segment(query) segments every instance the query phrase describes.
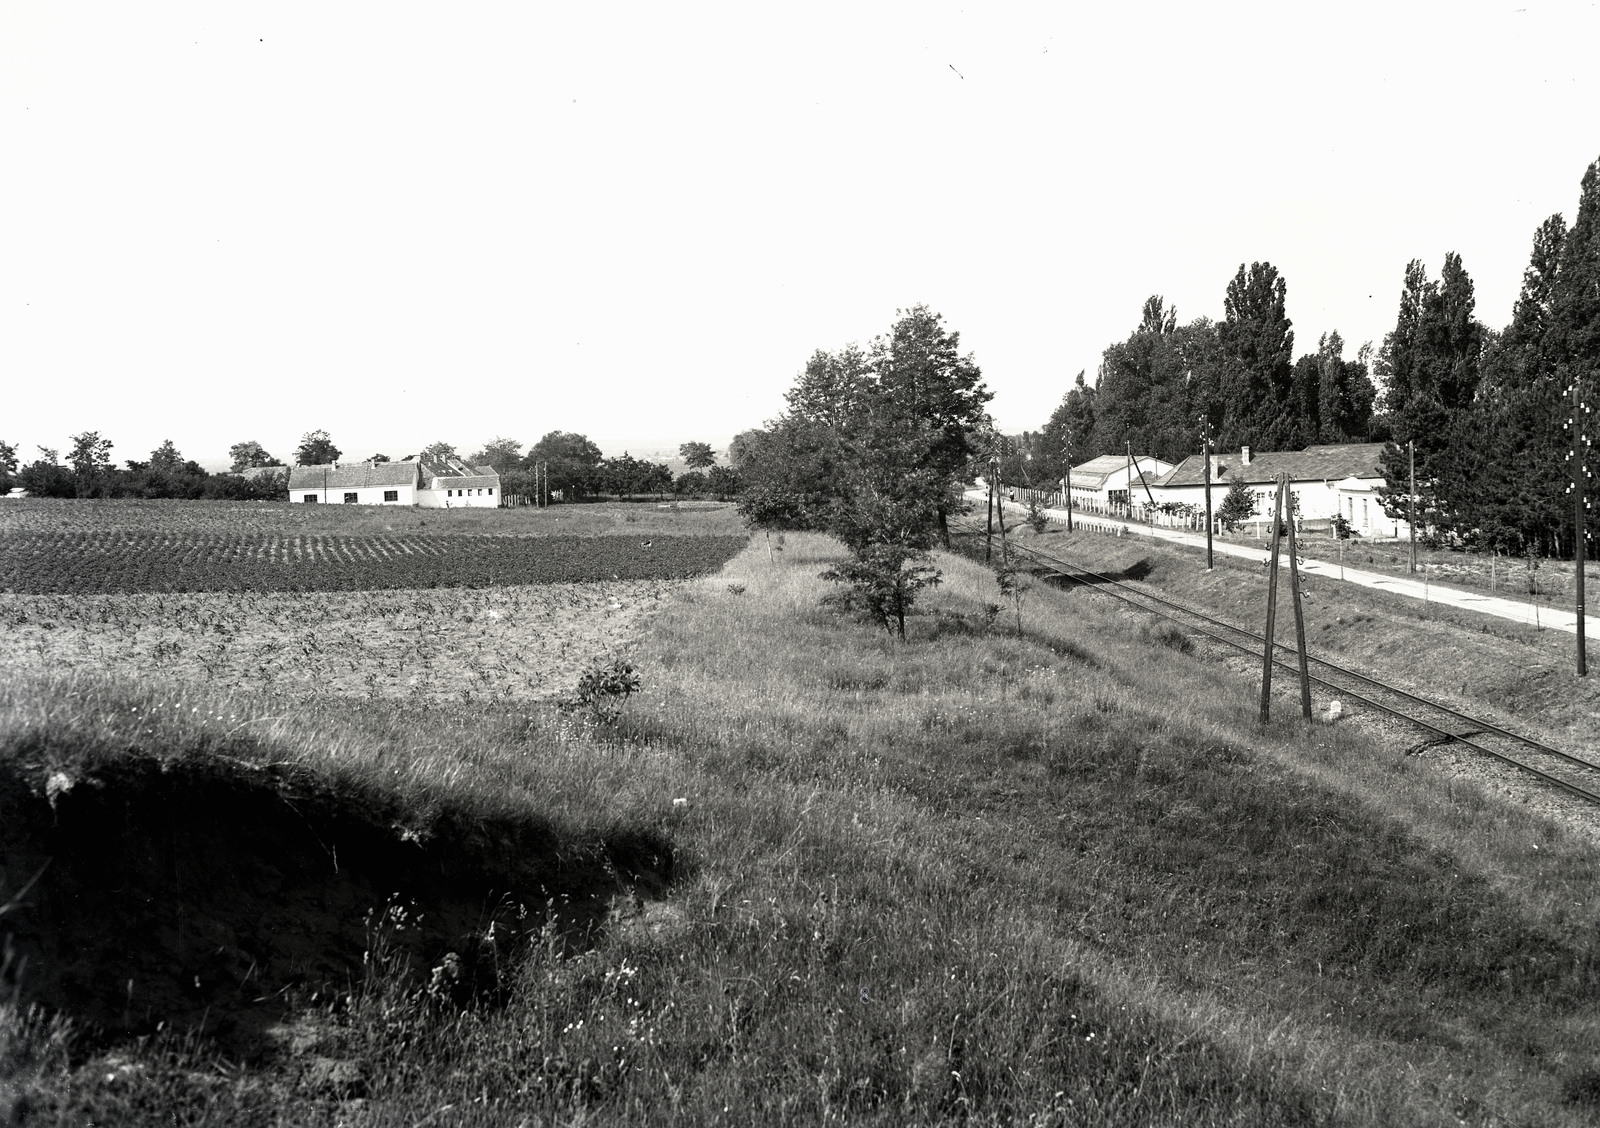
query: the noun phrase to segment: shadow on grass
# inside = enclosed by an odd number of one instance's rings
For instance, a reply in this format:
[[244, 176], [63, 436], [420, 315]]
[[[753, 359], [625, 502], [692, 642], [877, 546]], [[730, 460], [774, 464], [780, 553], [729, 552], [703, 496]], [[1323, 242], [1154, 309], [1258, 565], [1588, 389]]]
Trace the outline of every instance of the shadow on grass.
[[97, 765], [75, 781], [12, 761], [0, 765], [0, 843], [11, 893], [41, 868], [44, 872], [20, 906], [0, 921], [8, 951], [6, 993], [71, 1016], [91, 1032], [85, 1044], [166, 1027], [201, 1030], [244, 1057], [262, 1048], [262, 1033], [298, 1000], [339, 998], [361, 980], [374, 936], [398, 911], [408, 923], [391, 938], [398, 958], [417, 973], [444, 967], [434, 980], [457, 1001], [500, 1001], [518, 943], [554, 924], [566, 946], [578, 948], [597, 942], [613, 898], [634, 892], [659, 893], [674, 877], [674, 848], [654, 832], [632, 831], [574, 841], [539, 820], [481, 816], [443, 805], [421, 826], [396, 797], [287, 770], [197, 758], [175, 763], [137, 757]]

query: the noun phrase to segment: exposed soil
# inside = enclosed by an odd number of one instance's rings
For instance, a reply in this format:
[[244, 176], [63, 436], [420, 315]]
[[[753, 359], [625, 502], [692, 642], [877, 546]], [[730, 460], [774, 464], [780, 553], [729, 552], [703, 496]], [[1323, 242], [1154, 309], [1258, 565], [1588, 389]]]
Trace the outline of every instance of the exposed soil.
[[[551, 924], [572, 944], [595, 938], [614, 897], [659, 892], [674, 876], [671, 844], [647, 833], [577, 840], [535, 820], [486, 819], [443, 807], [419, 827], [396, 797], [337, 788], [296, 771], [213, 761], [170, 763], [129, 757], [73, 781], [18, 762], [0, 764], [0, 902], [21, 901], [0, 918], [5, 956], [4, 991], [68, 1014], [106, 1038], [148, 1032], [160, 1025], [203, 1030], [245, 1057], [265, 1048], [264, 1031], [313, 995], [337, 998], [361, 982], [364, 955], [379, 930], [412, 966], [458, 999], [496, 995], [517, 942]], [[404, 913], [406, 927], [397, 929], [392, 906]], [[24, 898], [17, 892], [38, 874]]]
[[586, 666], [625, 645], [675, 585], [657, 580], [497, 587], [483, 590], [286, 593], [217, 593], [89, 595], [0, 595], [0, 676], [9, 671], [81, 669], [167, 682], [285, 693], [297, 700], [324, 695], [465, 701], [481, 698], [539, 700], [570, 694]]

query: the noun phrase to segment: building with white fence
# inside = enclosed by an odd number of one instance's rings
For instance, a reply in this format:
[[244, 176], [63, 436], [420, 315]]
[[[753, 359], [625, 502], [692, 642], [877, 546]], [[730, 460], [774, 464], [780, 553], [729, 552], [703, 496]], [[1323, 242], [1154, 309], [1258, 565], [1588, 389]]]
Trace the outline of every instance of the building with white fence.
[[1174, 469], [1174, 465], [1146, 455], [1111, 454], [1099, 456], [1071, 469], [1070, 488], [1072, 508], [1092, 512], [1127, 514], [1130, 505], [1134, 508], [1148, 504], [1154, 494], [1155, 483]]
[[[1212, 510], [1214, 514], [1234, 481], [1243, 481], [1256, 498], [1255, 520], [1269, 524], [1278, 475], [1287, 475], [1300, 521], [1326, 522], [1342, 514], [1358, 535], [1393, 537], [1409, 533], [1405, 522], [1385, 516], [1378, 494], [1387, 484], [1380, 466], [1385, 443], [1355, 443], [1318, 445], [1300, 451], [1256, 452], [1245, 446], [1237, 452], [1218, 452], [1211, 456]], [[1201, 456], [1193, 454], [1153, 485], [1156, 503], [1169, 508], [1184, 506], [1196, 513], [1204, 513], [1204, 466]]]

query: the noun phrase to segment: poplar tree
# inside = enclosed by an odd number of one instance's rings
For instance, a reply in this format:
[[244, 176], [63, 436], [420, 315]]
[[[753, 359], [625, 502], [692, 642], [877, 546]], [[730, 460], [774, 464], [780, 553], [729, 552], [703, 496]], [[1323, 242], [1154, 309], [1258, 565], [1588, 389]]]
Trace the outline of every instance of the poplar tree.
[[1243, 263], [1228, 286], [1224, 302], [1225, 318], [1217, 327], [1221, 353], [1221, 398], [1224, 417], [1219, 438], [1222, 447], [1250, 444], [1260, 449], [1282, 449], [1290, 445], [1295, 430], [1290, 414], [1294, 334], [1286, 310], [1286, 282], [1271, 263], [1255, 262], [1247, 271]]

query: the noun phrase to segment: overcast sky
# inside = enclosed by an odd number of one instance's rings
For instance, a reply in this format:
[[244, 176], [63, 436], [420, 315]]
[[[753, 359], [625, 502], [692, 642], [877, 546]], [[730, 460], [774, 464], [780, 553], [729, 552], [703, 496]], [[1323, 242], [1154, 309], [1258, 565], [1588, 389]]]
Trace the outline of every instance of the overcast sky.
[[244, 438], [287, 458], [303, 432], [323, 427], [348, 456], [403, 455], [439, 438], [467, 450], [498, 434], [530, 442], [552, 429], [583, 431], [612, 451], [721, 440], [773, 416], [808, 354], [886, 332], [898, 309], [923, 301], [942, 314], [983, 368], [997, 421], [1010, 431], [1041, 426], [1081, 368], [1093, 378], [1103, 347], [1128, 335], [1148, 294], [1163, 293], [1183, 319], [1221, 316], [1225, 285], [1241, 262], [1272, 261], [1286, 277], [1298, 354], [1335, 328], [1354, 349], [1392, 328], [1405, 264], [1459, 250], [1477, 286], [1479, 317], [1497, 328], [1507, 321], [1537, 224], [1553, 211], [1572, 219], [1583, 169], [1600, 155], [1600, 11], [1594, 3], [1227, 5], [640, 4], [42, 3], [0, 3], [0, 436], [28, 458], [84, 429], [113, 439], [116, 459], [143, 458], [164, 438], [211, 465]]

